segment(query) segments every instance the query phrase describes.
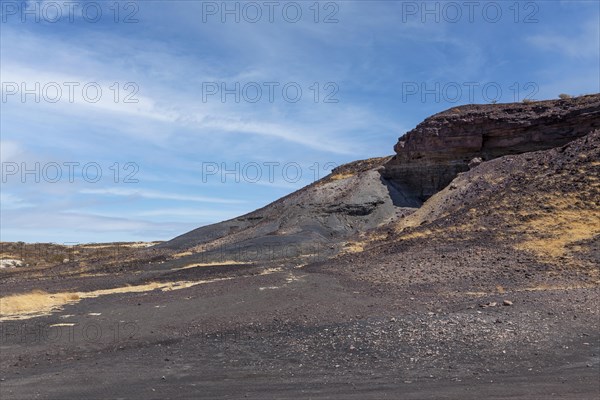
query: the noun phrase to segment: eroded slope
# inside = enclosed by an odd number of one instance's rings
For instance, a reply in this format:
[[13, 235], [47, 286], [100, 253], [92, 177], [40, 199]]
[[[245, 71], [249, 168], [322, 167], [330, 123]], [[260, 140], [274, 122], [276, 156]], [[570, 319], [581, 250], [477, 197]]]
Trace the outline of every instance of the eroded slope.
[[382, 165], [390, 158], [377, 158], [352, 163], [339, 167], [326, 177], [263, 208], [237, 218], [191, 231], [159, 246], [160, 248], [173, 250], [176, 258], [183, 257], [191, 262], [200, 258], [204, 261], [211, 260], [241, 260], [258, 261], [288, 259], [299, 257], [325, 257], [337, 253], [350, 237], [358, 233], [373, 229], [397, 219], [399, 215], [408, 215], [422, 204], [419, 200], [408, 195], [402, 189], [392, 185], [380, 176]]
[[385, 237], [366, 245], [364, 253], [341, 257], [331, 264], [322, 264], [318, 267], [326, 269], [331, 265], [341, 273], [384, 284], [419, 285], [431, 288], [484, 292], [495, 291], [497, 286], [519, 289], [597, 285], [600, 260], [600, 131], [596, 130], [588, 135], [559, 148], [499, 158], [482, 164], [460, 175], [446, 188], [432, 197], [416, 212], [380, 231]]

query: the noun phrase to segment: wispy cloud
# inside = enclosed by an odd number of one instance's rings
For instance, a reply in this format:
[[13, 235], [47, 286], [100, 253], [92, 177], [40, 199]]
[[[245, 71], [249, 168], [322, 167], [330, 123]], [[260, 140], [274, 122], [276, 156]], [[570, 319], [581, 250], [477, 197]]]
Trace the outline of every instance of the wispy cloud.
[[[26, 213], [11, 211], [3, 212], [1, 231], [2, 240], [8, 240], [17, 241], [21, 238], [29, 238], [28, 241], [63, 243], [83, 243], [103, 241], [110, 242], [114, 241], [145, 240], [152, 238], [159, 240], [164, 240], [174, 236], [183, 231], [191, 229], [195, 226], [194, 222], [187, 223], [170, 221], [164, 222], [158, 222], [128, 218], [121, 218], [92, 214], [68, 212], [47, 213], [33, 210]], [[31, 237], [30, 230], [36, 230], [36, 237]]]
[[[320, 178], [326, 173], [322, 166], [389, 154], [396, 139], [430, 114], [457, 105], [446, 102], [402, 102], [402, 82], [501, 82], [507, 94], [512, 83], [538, 82], [542, 95], [556, 96], [560, 92], [576, 94], [593, 91], [598, 81], [598, 9], [589, 2], [544, 2], [537, 24], [514, 24], [509, 9], [498, 25], [479, 19], [478, 23], [423, 23], [418, 16], [402, 22], [402, 3], [385, 1], [339, 2], [338, 24], [315, 23], [307, 2], [303, 22], [221, 23], [218, 16], [210, 23], [202, 23], [202, 2], [140, 2], [137, 24], [115, 24], [110, 13], [95, 25], [79, 19], [54, 23], [22, 23], [18, 16], [2, 26], [1, 66], [3, 82], [25, 83], [29, 87], [50, 82], [98, 82], [104, 95], [96, 102], [83, 101], [80, 95], [71, 104], [66, 96], [58, 103], [21, 101], [19, 93], [2, 103], [2, 160], [23, 163], [76, 161], [101, 163], [108, 177], [110, 165], [133, 162], [140, 167], [135, 187], [109, 181], [90, 184], [81, 179], [53, 184], [13, 181], [2, 187], [2, 234], [16, 240], [84, 237], [90, 240], [142, 239], [168, 238], [202, 223], [211, 223], [262, 206], [314, 179], [310, 166], [318, 162]], [[298, 104], [279, 100], [272, 102], [221, 101], [220, 95], [204, 102], [201, 91], [204, 82], [243, 83], [250, 82], [298, 82], [305, 92]], [[298, 162], [306, 172], [298, 183], [291, 183], [279, 176], [272, 182], [203, 181], [201, 163], [212, 162], [231, 168], [235, 163]], [[337, 84], [339, 103], [315, 102], [310, 88], [316, 81], [322, 93], [325, 82]], [[112, 87], [117, 82], [124, 96], [123, 85], [131, 81], [138, 86], [137, 103], [114, 102]]]
[[13, 210], [18, 209], [27, 208], [32, 206], [32, 204], [28, 202], [16, 195], [4, 191], [0, 193], [0, 201], [2, 205], [1, 210]]
[[538, 34], [527, 37], [527, 42], [539, 49], [560, 55], [560, 56], [579, 59], [591, 59], [597, 61], [600, 50], [600, 28], [598, 16], [591, 18], [583, 24], [573, 26], [558, 33], [549, 30], [542, 34]]
[[[23, 84], [30, 89], [37, 84], [72, 82], [79, 84], [75, 92], [74, 101], [70, 101], [66, 87], [62, 88], [65, 93], [56, 104], [46, 101], [33, 104], [33, 96], [29, 95], [28, 104], [21, 104], [21, 91], [6, 96], [10, 105], [25, 107], [46, 108], [49, 112], [60, 113], [70, 117], [84, 115], [88, 118], [119, 118], [114, 121], [122, 125], [122, 119], [131, 118], [158, 122], [184, 127], [197, 134], [207, 136], [217, 132], [229, 133], [239, 137], [255, 135], [292, 143], [318, 150], [338, 154], [349, 154], [356, 151], [351, 142], [339, 140], [339, 129], [333, 130], [323, 123], [338, 115], [337, 120], [340, 128], [344, 126], [343, 115], [348, 113], [345, 106], [335, 108], [315, 107], [309, 100], [306, 105], [293, 106], [297, 113], [281, 112], [289, 105], [279, 98], [280, 103], [262, 107], [259, 112], [249, 104], [230, 102], [222, 103], [217, 97], [210, 102], [204, 102], [201, 95], [202, 83], [215, 81], [215, 76], [195, 77], [182, 83], [195, 85], [196, 91], [191, 93], [172, 86], [170, 81], [148, 81], [152, 77], [137, 73], [133, 75], [118, 65], [107, 66], [92, 60], [104, 59], [88, 48], [79, 50], [71, 44], [69, 50], [74, 56], [73, 66], [87, 65], [82, 74], [72, 67], [61, 65], [39, 68], [34, 67], [43, 64], [35, 55], [44, 54], [47, 48], [57, 48], [59, 54], [65, 53], [61, 45], [40, 37], [27, 37], [20, 42], [8, 27], [5, 53], [20, 53], [24, 45], [30, 46], [22, 63], [12, 61], [3, 63], [3, 81]], [[82, 86], [89, 83], [98, 84], [102, 94], [97, 101], [87, 101], [81, 94]], [[130, 81], [140, 90], [133, 97], [136, 103], [125, 103], [122, 98], [129, 92], [122, 89]], [[257, 71], [250, 74], [251, 79], [261, 82], [274, 81], [273, 77]], [[173, 56], [172, 64], [179, 64], [178, 55], [156, 54], [154, 62], [160, 62], [169, 56]], [[115, 80], [121, 87], [120, 101], [115, 101]], [[187, 77], [195, 74], [191, 71], [181, 72]], [[308, 80], [303, 90], [307, 91], [312, 82]], [[373, 115], [368, 118], [376, 122], [377, 117]], [[183, 65], [189, 64], [189, 60], [181, 60]], [[146, 131], [145, 135], [153, 135], [153, 131]], [[311, 112], [311, 108], [318, 110], [318, 114]], [[303, 115], [311, 119], [297, 118]], [[127, 134], [130, 130], [119, 130]], [[12, 49], [18, 43], [19, 49]]]
[[108, 188], [103, 189], [84, 189], [79, 192], [83, 194], [96, 195], [113, 196], [140, 197], [150, 199], [155, 199], [179, 201], [210, 203], [237, 204], [245, 203], [243, 201], [224, 198], [219, 198], [200, 196], [188, 195], [140, 189]]

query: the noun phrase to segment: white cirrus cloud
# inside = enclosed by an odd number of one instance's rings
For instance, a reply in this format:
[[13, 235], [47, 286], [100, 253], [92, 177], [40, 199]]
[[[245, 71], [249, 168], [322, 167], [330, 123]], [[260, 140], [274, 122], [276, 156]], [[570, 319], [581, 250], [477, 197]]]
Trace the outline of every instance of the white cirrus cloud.
[[78, 192], [82, 194], [94, 195], [113, 196], [140, 197], [150, 199], [155, 199], [181, 201], [211, 203], [236, 204], [241, 204], [245, 202], [242, 200], [236, 200], [228, 198], [222, 198], [191, 195], [184, 195], [170, 192], [139, 189], [113, 188], [105, 188], [103, 189], [83, 189]]

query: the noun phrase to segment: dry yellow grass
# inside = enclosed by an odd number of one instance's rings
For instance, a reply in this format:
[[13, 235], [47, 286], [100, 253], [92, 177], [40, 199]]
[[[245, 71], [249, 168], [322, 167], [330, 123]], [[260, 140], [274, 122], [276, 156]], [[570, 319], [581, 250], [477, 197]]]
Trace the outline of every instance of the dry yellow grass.
[[50, 294], [37, 289], [29, 293], [13, 295], [0, 298], [0, 320], [8, 319], [12, 316], [35, 314], [39, 313], [41, 315], [48, 313], [67, 304], [76, 302], [78, 299], [74, 297], [72, 293], [66, 293]]
[[262, 271], [259, 275], [267, 275], [283, 271], [283, 268], [279, 267], [275, 267], [277, 268], [268, 268]]
[[172, 258], [176, 259], [191, 255], [194, 253], [190, 251], [184, 251], [186, 252], [177, 253], [172, 255]]
[[340, 173], [333, 175], [329, 178], [332, 180], [340, 180], [349, 178], [355, 175], [354, 173]]
[[357, 242], [349, 242], [344, 245], [342, 252], [344, 254], [358, 253], [364, 251], [365, 247], [365, 243]]
[[379, 234], [375, 233], [377, 234], [372, 234], [368, 237], [369, 241], [369, 242], [373, 242], [383, 240], [388, 238], [388, 234], [378, 233]]
[[410, 233], [402, 234], [402, 232], [400, 232], [399, 237], [400, 240], [407, 240], [425, 238], [430, 236], [434, 233], [433, 231], [429, 229], [424, 229], [426, 230], [412, 232]]
[[364, 240], [361, 240], [346, 242], [343, 247], [341, 253], [344, 254], [359, 253], [365, 251], [369, 245], [381, 240], [387, 239], [388, 235], [383, 233], [371, 232], [367, 232], [360, 235], [359, 238]]
[[209, 280], [191, 281], [161, 282], [153, 282], [146, 284], [133, 286], [129, 286], [85, 292], [46, 293], [45, 291], [36, 290], [29, 293], [12, 295], [0, 298], [0, 321], [7, 320], [15, 320], [26, 319], [50, 314], [51, 312], [62, 309], [65, 305], [76, 303], [82, 299], [91, 298], [114, 294], [133, 293], [140, 293], [154, 290], [169, 291], [188, 288], [197, 285], [210, 282], [233, 279], [232, 277]]
[[548, 291], [563, 291], [594, 288], [600, 286], [600, 281], [593, 283], [588, 283], [565, 285], [561, 285], [541, 284], [533, 287], [517, 288], [507, 290], [501, 286], [496, 286], [496, 292], [491, 291], [489, 292], [480, 291], [456, 292], [445, 293], [448, 295], [455, 296], [464, 295], [474, 297], [483, 297], [498, 294], [507, 294], [519, 292]]
[[[77, 292], [49, 293], [39, 290], [35, 290], [31, 292], [22, 294], [17, 294], [4, 297], [0, 297], [0, 321], [9, 320], [20, 320], [47, 315], [55, 311], [61, 310], [65, 305], [74, 304], [83, 299], [94, 298], [107, 295], [131, 293], [141, 293], [155, 290], [166, 291], [171, 291], [189, 288], [197, 285], [214, 282], [235, 279], [235, 277], [225, 277], [208, 280], [163, 282], [152, 282], [140, 285], [103, 289], [87, 292]], [[282, 268], [270, 268], [261, 272], [260, 275], [266, 275], [282, 271]]]
[[132, 242], [130, 243], [123, 243], [93, 244], [85, 244], [81, 245], [82, 248], [91, 249], [117, 248], [144, 248], [149, 247], [158, 244], [162, 242]]
[[[578, 242], [591, 239], [600, 234], [600, 208], [598, 202], [588, 201], [583, 203], [579, 194], [567, 194], [556, 192], [550, 192], [539, 195], [532, 195], [521, 198], [526, 202], [531, 202], [531, 208], [514, 211], [514, 205], [509, 197], [497, 202], [494, 207], [503, 218], [505, 223], [512, 226], [510, 237], [516, 234], [525, 238], [514, 248], [531, 252], [541, 259], [546, 260], [555, 259], [577, 250], [572, 246]], [[443, 202], [453, 194], [446, 188], [433, 196], [418, 210], [399, 223], [396, 228], [399, 240], [420, 239], [440, 234], [447, 235], [454, 232], [462, 234], [472, 232], [491, 231], [499, 238], [509, 238], [500, 230], [493, 226], [488, 227], [478, 224], [478, 209], [470, 209], [468, 214], [473, 222], [468, 222], [464, 224], [445, 228], [443, 232], [424, 229], [418, 227], [428, 220], [437, 219], [445, 216], [438, 211], [443, 208]], [[502, 179], [495, 180], [490, 177], [482, 177], [489, 181], [495, 183], [501, 183]], [[540, 204], [552, 210], [551, 212], [540, 211]], [[458, 177], [455, 183], [459, 188], [464, 184]], [[414, 228], [418, 231], [402, 234], [409, 228]], [[591, 182], [587, 189], [592, 192], [595, 183]], [[574, 208], [575, 204], [579, 204], [578, 208]], [[519, 188], [513, 188], [516, 192]]]
[[590, 239], [600, 234], [600, 211], [596, 210], [572, 210], [560, 209], [556, 211], [525, 222], [522, 227], [528, 236], [528, 238], [517, 246], [518, 249], [531, 251], [543, 258], [554, 258], [565, 254], [567, 246], [580, 241]]
[[242, 262], [230, 260], [228, 261], [215, 262], [205, 263], [197, 263], [188, 265], [183, 267], [177, 268], [172, 269], [172, 271], [175, 271], [188, 269], [200, 267], [221, 266], [226, 265], [232, 265], [253, 264], [249, 262]]

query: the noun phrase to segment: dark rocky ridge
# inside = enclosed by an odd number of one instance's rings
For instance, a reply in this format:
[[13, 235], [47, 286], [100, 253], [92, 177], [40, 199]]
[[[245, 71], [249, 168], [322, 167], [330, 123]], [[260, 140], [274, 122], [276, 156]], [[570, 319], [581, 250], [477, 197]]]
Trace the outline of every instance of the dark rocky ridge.
[[571, 99], [543, 101], [529, 104], [470, 105], [454, 108], [432, 116], [401, 138], [395, 149], [397, 153], [393, 158], [384, 157], [352, 162], [334, 169], [330, 175], [314, 183], [253, 212], [230, 220], [196, 229], [157, 246], [168, 251], [188, 253], [180, 259], [182, 264], [189, 263], [233, 260], [238, 261], [297, 260], [312, 255], [327, 258], [338, 253], [356, 236], [393, 222], [416, 211], [427, 198], [443, 189], [460, 173], [469, 170], [469, 162], [476, 157], [487, 160], [503, 156], [559, 147], [600, 127], [600, 95], [589, 95]]
[[385, 165], [384, 176], [394, 183], [409, 187], [413, 194], [425, 200], [448, 185], [459, 173], [469, 170], [469, 161], [478, 157], [484, 160], [490, 160], [501, 156], [548, 149], [561, 146], [600, 127], [600, 95], [596, 94], [569, 99], [542, 101], [530, 103], [521, 103], [478, 105], [467, 105], [453, 108], [429, 117], [415, 128], [400, 138], [394, 148], [396, 155]]
[[486, 162], [458, 176], [450, 185], [430, 198], [418, 211], [382, 229], [386, 236], [367, 245], [363, 252], [343, 256], [306, 267], [315, 271], [330, 271], [389, 286], [421, 285], [434, 292], [445, 290], [489, 291], [499, 284], [505, 287], [528, 287], [591, 286], [600, 284], [600, 130], [596, 130], [559, 148], [516, 155], [508, 155]]
[[381, 177], [380, 170], [389, 157], [384, 157], [358, 161], [343, 165], [333, 170], [331, 174], [320, 180], [253, 212], [230, 220], [196, 229], [162, 244], [156, 247], [181, 252], [188, 251], [192, 253], [181, 258], [181, 263], [206, 262], [226, 260], [247, 261], [289, 260], [305, 256], [327, 257], [336, 254], [348, 239], [354, 235], [380, 226], [394, 220], [400, 215], [408, 215], [422, 204], [419, 200], [406, 195], [409, 191], [397, 188]]

